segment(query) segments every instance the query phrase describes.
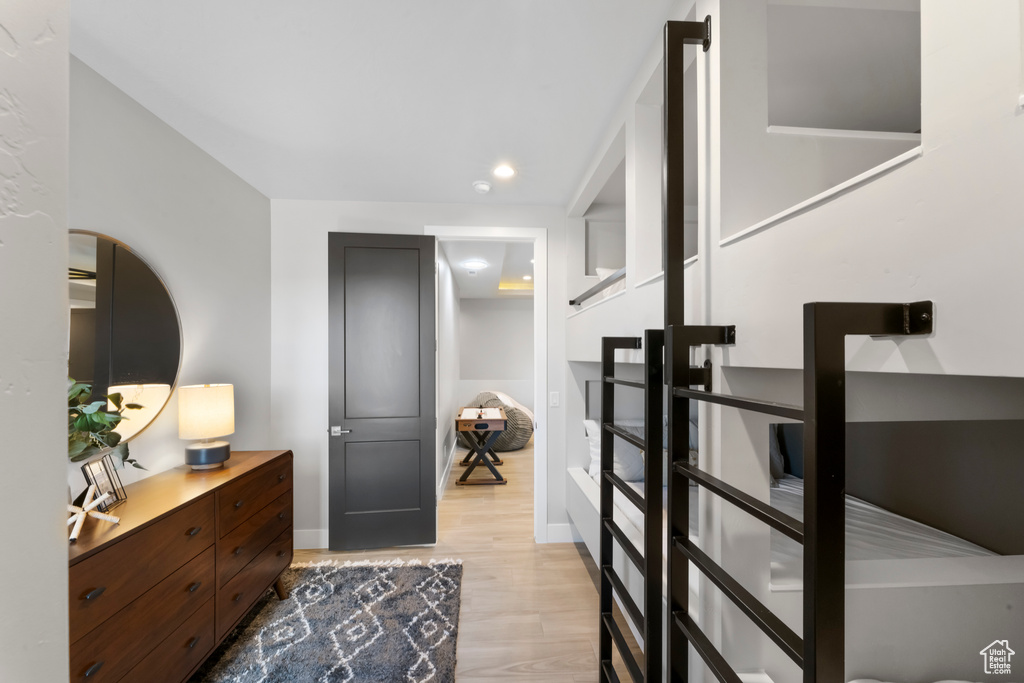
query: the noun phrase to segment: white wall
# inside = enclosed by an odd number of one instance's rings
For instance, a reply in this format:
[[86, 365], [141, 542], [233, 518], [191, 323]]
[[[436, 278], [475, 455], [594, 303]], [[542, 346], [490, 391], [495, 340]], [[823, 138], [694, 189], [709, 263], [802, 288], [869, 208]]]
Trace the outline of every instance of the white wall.
[[460, 335], [459, 331], [460, 311], [459, 287], [443, 249], [437, 248], [437, 286], [436, 290], [437, 308], [437, 402], [438, 428], [436, 436], [437, 460], [437, 486], [438, 500], [442, 497], [445, 487], [446, 475], [451, 466], [456, 439], [452, 417], [460, 406], [459, 386], [460, 368]]
[[0, 457], [4, 465], [5, 506], [19, 517], [4, 526], [3, 541], [6, 560], [0, 569], [0, 580], [7, 590], [0, 616], [0, 680], [34, 682], [67, 680], [69, 667], [67, 625], [68, 595], [64, 415], [65, 406], [68, 320], [67, 308], [67, 208], [68, 6], [64, 0], [16, 0], [4, 4], [0, 42], [0, 71], [4, 74], [0, 97], [0, 221], [0, 386], [0, 411], [9, 425], [17, 425], [17, 436], [4, 439]]
[[[778, 134], [769, 130], [768, 87], [769, 25], [768, 16], [769, 0], [755, 2], [721, 3], [716, 19], [721, 28], [721, 40], [714, 56], [721, 64], [720, 99], [722, 131], [720, 140], [721, 160], [721, 237], [733, 235], [917, 146], [918, 140], [881, 135], [854, 137]], [[879, 107], [886, 106], [883, 101], [871, 103]], [[900, 61], [898, 52], [892, 61]]]
[[[542, 228], [547, 230], [550, 265], [549, 301], [556, 302], [566, 297], [561, 265], [564, 261], [564, 213], [559, 207], [534, 207], [282, 200], [271, 201], [272, 341], [272, 442], [294, 451], [296, 476], [296, 542], [298, 547], [325, 547], [327, 519], [328, 409], [327, 236], [329, 232], [369, 232], [391, 234], [424, 234], [424, 226], [507, 227]], [[564, 431], [560, 408], [549, 408], [540, 418], [549, 452], [547, 480], [546, 508], [534, 510], [549, 538], [568, 538], [565, 504], [565, 470], [562, 444]], [[564, 316], [555, 313], [556, 305], [549, 308], [547, 336], [548, 345], [547, 374], [550, 391], [562, 391], [564, 376]]]
[[[234, 450], [271, 449], [270, 432], [270, 201], [80, 61], [71, 58], [70, 227], [95, 231], [125, 242], [144, 258], [164, 281], [178, 309], [182, 327], [183, 356], [178, 386], [200, 383], [231, 383], [235, 385], [236, 433], [228, 439]], [[153, 473], [182, 464], [185, 444], [177, 435], [177, 400], [176, 393], [151, 426], [130, 443], [131, 454]], [[76, 486], [85, 486], [77, 466], [70, 467], [69, 479]], [[126, 483], [141, 475], [130, 467], [121, 476]]]
[[[934, 335], [899, 342], [852, 339], [847, 345], [850, 370], [1024, 376], [1024, 356], [1018, 352], [1024, 324], [1018, 317], [1005, 315], [1005, 296], [1022, 290], [1020, 254], [1024, 253], [1024, 204], [1019, 199], [1024, 167], [1024, 119], [1018, 113], [1020, 48], [1018, 1], [1002, 0], [987, 3], [985, 13], [971, 12], [971, 3], [943, 0], [922, 3], [923, 148], [921, 156], [865, 185], [746, 238], [719, 247], [722, 234], [713, 214], [710, 224], [711, 304], [715, 319], [737, 325], [738, 345], [728, 350], [729, 364], [759, 367], [802, 367], [802, 305], [809, 301], [913, 301], [931, 298], [936, 306]], [[973, 50], [958, 38], [966, 31], [987, 38]], [[712, 117], [722, 117], [723, 139], [727, 130], [723, 104], [711, 102]], [[708, 60], [720, 59], [720, 53], [711, 51]], [[998, 333], [983, 334], [996, 323]]]
[[459, 405], [467, 405], [480, 391], [502, 391], [533, 411], [534, 397], [533, 366], [534, 360], [533, 347], [534, 343], [533, 298], [507, 299], [463, 299], [460, 303], [459, 333], [460, 337], [460, 378], [458, 394]]
[[[738, 240], [722, 242], [729, 235], [728, 212], [740, 199], [723, 188], [738, 188], [729, 155], [747, 109], [759, 107], [748, 88], [733, 90], [732, 68], [743, 69], [764, 55], [756, 40], [746, 55], [743, 13], [761, 4], [709, 1], [700, 3], [697, 14], [717, 16], [715, 47], [702, 59], [708, 78], [701, 85], [711, 133], [703, 148], [707, 212], [701, 215], [701, 262], [706, 274], [706, 322], [737, 326], [737, 344], [712, 350], [716, 390], [784, 402], [803, 403], [798, 372], [763, 368], [799, 368], [803, 366], [802, 306], [809, 301], [935, 301], [935, 332], [927, 337], [898, 340], [848, 339], [847, 347], [849, 419], [1020, 417], [1023, 364], [1018, 341], [1024, 330], [1016, 317], [1005, 315], [1007, 299], [1023, 288], [1017, 263], [1024, 252], [1024, 207], [1018, 199], [1024, 170], [1024, 119], [1018, 114], [1020, 42], [1017, 0], [988, 2], [982, 14], [967, 0], [935, 0], [921, 3], [922, 41], [922, 153], [898, 168]], [[711, 406], [701, 413], [702, 467], [762, 499], [768, 498], [766, 418]], [[758, 597], [767, 597], [769, 548], [767, 532], [740, 513], [712, 502], [701, 508], [702, 545]], [[753, 630], [745, 617], [708, 600], [704, 605], [712, 634], [726, 634], [724, 654], [737, 667], [767, 669], [776, 681], [799, 680], [777, 649]], [[901, 680], [895, 663], [876, 658], [871, 678]], [[963, 34], [985, 35], [984, 44], [964, 45]], [[848, 642], [857, 645], [865, 633], [848, 632]], [[795, 156], [785, 163], [785, 171], [802, 162]]]

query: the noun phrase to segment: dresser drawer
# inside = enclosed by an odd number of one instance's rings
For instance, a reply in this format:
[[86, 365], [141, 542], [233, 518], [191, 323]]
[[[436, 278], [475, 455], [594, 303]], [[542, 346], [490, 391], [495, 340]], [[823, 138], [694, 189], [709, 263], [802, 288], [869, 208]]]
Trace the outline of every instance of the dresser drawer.
[[247, 519], [217, 543], [217, 564], [218, 586], [223, 586], [285, 530], [292, 526], [292, 491], [289, 490]]
[[72, 644], [214, 543], [214, 496], [208, 495], [114, 544], [69, 568], [69, 600], [70, 640]]
[[117, 681], [135, 664], [168, 637], [173, 631], [202, 605], [213, 598], [215, 551], [210, 547], [102, 624], [91, 624], [94, 628], [70, 647], [70, 678], [72, 682]]
[[217, 592], [217, 639], [222, 638], [265, 592], [291, 561], [293, 552], [292, 529], [290, 528], [280, 535], [238, 574]]
[[273, 461], [265, 466], [230, 483], [217, 492], [217, 502], [219, 517], [219, 535], [223, 537], [265, 506], [292, 488], [292, 459], [290, 453]]
[[181, 681], [209, 655], [215, 645], [214, 624], [214, 600], [209, 600], [198, 611], [158, 645], [155, 649], [133, 668], [123, 680], [126, 683], [168, 681]]

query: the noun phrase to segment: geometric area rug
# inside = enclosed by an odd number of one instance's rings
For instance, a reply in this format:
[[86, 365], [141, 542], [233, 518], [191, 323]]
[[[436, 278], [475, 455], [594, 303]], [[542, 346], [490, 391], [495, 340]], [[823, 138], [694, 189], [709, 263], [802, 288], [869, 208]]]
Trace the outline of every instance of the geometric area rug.
[[462, 571], [461, 560], [420, 561], [344, 562], [327, 561], [291, 565], [282, 576], [291, 593], [288, 600], [280, 601], [270, 591], [190, 681], [208, 683], [273, 683], [277, 682], [358, 683], [368, 682], [449, 683], [454, 680]]

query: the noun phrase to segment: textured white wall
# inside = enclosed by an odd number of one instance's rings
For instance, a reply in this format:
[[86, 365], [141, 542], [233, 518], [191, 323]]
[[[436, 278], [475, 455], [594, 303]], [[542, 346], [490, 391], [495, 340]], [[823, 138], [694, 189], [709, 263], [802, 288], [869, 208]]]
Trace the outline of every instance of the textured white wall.
[[459, 289], [450, 265], [443, 250], [439, 248], [437, 252], [437, 388], [437, 411], [438, 417], [437, 444], [437, 483], [438, 497], [442, 497], [445, 486], [444, 474], [449, 468], [455, 441], [453, 416], [459, 407], [460, 347], [459, 322], [460, 318], [460, 306]]
[[[272, 273], [272, 442], [294, 450], [296, 457], [296, 543], [298, 547], [325, 547], [327, 519], [328, 386], [327, 239], [328, 232], [366, 232], [390, 234], [423, 234], [425, 226], [546, 228], [551, 271], [548, 276], [550, 302], [560, 301], [566, 296], [562, 268], [564, 261], [564, 213], [559, 207], [524, 207], [438, 204], [273, 200], [271, 253]], [[548, 408], [544, 421], [549, 454], [548, 463], [546, 509], [534, 510], [545, 526], [566, 524], [565, 497], [564, 433], [561, 408]], [[564, 376], [564, 317], [554, 303], [549, 307], [547, 336], [548, 344], [547, 374], [550, 391], [562, 391]]]
[[68, 679], [66, 498], [65, 410], [68, 320], [67, 309], [67, 232], [68, 9], [66, 0], [14, 0], [4, 3], [0, 24], [0, 162], [0, 347], [0, 412], [13, 431], [0, 447], [0, 460], [4, 465], [5, 507], [19, 516], [3, 527], [4, 561], [0, 570], [0, 582], [7, 588], [0, 616], [0, 680], [34, 683]]
[[[234, 450], [257, 450], [275, 447], [270, 440], [270, 203], [268, 199], [74, 57], [71, 62], [71, 162], [70, 227], [101, 232], [126, 243], [147, 261], [163, 279], [178, 309], [183, 333], [183, 357], [178, 386], [203, 383], [231, 383], [235, 385], [236, 433], [228, 438]], [[130, 443], [132, 455], [153, 473], [182, 464], [185, 444], [177, 435], [177, 394], [149, 428]], [[68, 474], [76, 486], [83, 481], [76, 466]], [[129, 468], [122, 476], [126, 483], [141, 474]]]

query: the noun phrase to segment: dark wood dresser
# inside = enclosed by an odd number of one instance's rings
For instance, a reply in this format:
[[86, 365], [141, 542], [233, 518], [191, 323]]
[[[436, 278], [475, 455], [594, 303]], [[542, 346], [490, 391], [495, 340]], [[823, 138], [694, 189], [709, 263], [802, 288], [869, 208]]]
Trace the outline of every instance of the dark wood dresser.
[[288, 595], [279, 578], [293, 557], [292, 455], [290, 451], [233, 452], [223, 469], [195, 473], [185, 466], [166, 471], [125, 487], [128, 500], [111, 511], [122, 519], [119, 525], [89, 518], [69, 554], [70, 681], [185, 681], [272, 585], [283, 600]]

